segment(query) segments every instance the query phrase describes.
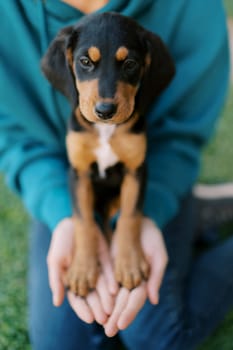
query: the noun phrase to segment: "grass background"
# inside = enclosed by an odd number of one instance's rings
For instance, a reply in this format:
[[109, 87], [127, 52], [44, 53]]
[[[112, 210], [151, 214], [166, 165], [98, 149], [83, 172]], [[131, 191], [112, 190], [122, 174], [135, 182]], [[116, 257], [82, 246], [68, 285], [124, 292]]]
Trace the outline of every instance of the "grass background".
[[[14, 195], [6, 188], [2, 177], [0, 175], [0, 287], [0, 350], [30, 350], [27, 328], [26, 287], [27, 253], [28, 251], [28, 225], [29, 221], [27, 215], [18, 198]], [[233, 181], [233, 162], [232, 131], [232, 127], [233, 105], [233, 87], [232, 87], [215, 136], [205, 151], [203, 157], [203, 163], [200, 180], [209, 183], [214, 182], [229, 181]], [[226, 318], [212, 337], [207, 340], [200, 350], [233, 350], [233, 311]], [[233, 17], [233, 0], [224, 0], [228, 14]]]
[[233, 1], [231, 0], [224, 0], [224, 2], [228, 15], [233, 17]]

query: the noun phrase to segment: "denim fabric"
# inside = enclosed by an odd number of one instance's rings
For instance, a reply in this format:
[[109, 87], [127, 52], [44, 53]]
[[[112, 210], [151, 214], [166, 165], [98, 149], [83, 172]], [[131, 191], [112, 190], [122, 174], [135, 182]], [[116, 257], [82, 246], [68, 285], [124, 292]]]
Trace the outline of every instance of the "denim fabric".
[[180, 213], [164, 230], [164, 237], [169, 255], [169, 262], [160, 291], [160, 302], [158, 306], [153, 306], [147, 302], [134, 321], [129, 327], [114, 338], [107, 338], [102, 331], [102, 327], [96, 324], [88, 325], [77, 318], [66, 300], [60, 308], [53, 307], [51, 294], [48, 284], [46, 260], [51, 234], [45, 226], [39, 223], [33, 225], [31, 241], [29, 280], [29, 319], [30, 335], [34, 350], [93, 350], [122, 349], [119, 342], [123, 342], [126, 348], [130, 350], [188, 350], [195, 349], [217, 326], [224, 317], [227, 311], [233, 307], [233, 285], [232, 281], [233, 271], [233, 238], [215, 246], [193, 259], [193, 245], [195, 233], [192, 211], [192, 201], [189, 197], [183, 203]]

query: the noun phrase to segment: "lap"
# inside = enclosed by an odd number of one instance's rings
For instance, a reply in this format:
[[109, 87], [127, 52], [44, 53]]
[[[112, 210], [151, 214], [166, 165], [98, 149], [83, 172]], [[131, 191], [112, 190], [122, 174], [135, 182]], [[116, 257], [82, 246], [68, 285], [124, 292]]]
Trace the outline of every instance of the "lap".
[[145, 348], [149, 350], [193, 350], [208, 336], [214, 331], [229, 310], [233, 308], [233, 281], [231, 277], [233, 273], [233, 237], [220, 244], [218, 244], [197, 257], [193, 258], [193, 244], [195, 237], [195, 226], [191, 200], [187, 199], [183, 204], [181, 212], [164, 230], [164, 237], [168, 252], [170, 261], [167, 268], [160, 291], [160, 300], [158, 305], [154, 306], [147, 302], [133, 323], [125, 330], [121, 332], [121, 336], [128, 349], [137, 350]]
[[[188, 197], [183, 203], [180, 213], [164, 230], [164, 237], [170, 259], [160, 291], [160, 305], [154, 306], [147, 302], [134, 321], [128, 328], [120, 333], [120, 337], [129, 350], [145, 349], [171, 350], [179, 350], [194, 349], [198, 341], [209, 334], [213, 330], [232, 304], [233, 289], [229, 287], [229, 283], [221, 284], [221, 270], [225, 270], [224, 276], [233, 275], [233, 261], [231, 254], [233, 247], [233, 240], [205, 254], [193, 263], [192, 254], [194, 235], [194, 227], [192, 211], [192, 200]], [[46, 227], [40, 224], [35, 224], [32, 231], [29, 278], [30, 334], [35, 350], [50, 350], [54, 349], [79, 350], [96, 350], [119, 349], [119, 337], [109, 339], [104, 334], [102, 327], [96, 324], [88, 325], [81, 321], [72, 310], [66, 299], [61, 307], [55, 308], [52, 304], [52, 298], [48, 283], [46, 259], [47, 253], [49, 247], [51, 234]], [[219, 293], [219, 298], [212, 298], [206, 294], [206, 280], [208, 285]], [[199, 322], [203, 317], [203, 307], [208, 316], [203, 323]], [[213, 268], [213, 260], [218, 262], [219, 269]], [[206, 306], [206, 297], [209, 298], [209, 305]], [[222, 313], [216, 316], [220, 308]], [[225, 293], [220, 293], [222, 289]]]

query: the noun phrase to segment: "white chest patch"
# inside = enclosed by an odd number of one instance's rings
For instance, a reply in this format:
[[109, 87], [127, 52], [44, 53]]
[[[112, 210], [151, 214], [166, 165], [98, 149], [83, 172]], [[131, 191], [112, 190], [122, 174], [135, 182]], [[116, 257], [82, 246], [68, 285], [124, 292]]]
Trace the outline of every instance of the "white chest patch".
[[112, 166], [117, 163], [118, 159], [117, 155], [114, 152], [111, 147], [109, 143], [109, 141], [114, 132], [116, 126], [114, 125], [102, 124], [98, 123], [100, 124], [95, 124], [95, 128], [97, 129], [99, 136], [99, 146], [94, 150], [97, 160], [99, 173], [101, 177], [105, 177], [106, 174], [105, 171], [108, 167]]

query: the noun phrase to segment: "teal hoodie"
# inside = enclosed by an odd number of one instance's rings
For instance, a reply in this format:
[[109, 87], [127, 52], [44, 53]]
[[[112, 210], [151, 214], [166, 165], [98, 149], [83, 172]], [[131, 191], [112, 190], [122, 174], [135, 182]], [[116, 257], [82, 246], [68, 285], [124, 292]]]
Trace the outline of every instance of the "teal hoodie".
[[[215, 123], [222, 107], [228, 83], [229, 63], [225, 15], [221, 1], [215, 0], [112, 0], [100, 11], [116, 11], [132, 17], [148, 29], [160, 35], [167, 45], [175, 62], [177, 73], [172, 83], [151, 108], [147, 116], [149, 146], [147, 155], [148, 177], [144, 209], [144, 214], [150, 217], [162, 228], [177, 213], [181, 200], [190, 190], [198, 176], [201, 150], [213, 131]], [[9, 186], [20, 194], [25, 205], [33, 216], [45, 223], [53, 230], [58, 222], [72, 213], [67, 181], [68, 164], [65, 146], [66, 125], [70, 114], [70, 107], [66, 98], [52, 88], [40, 71], [40, 60], [50, 42], [61, 28], [77, 21], [83, 16], [81, 12], [57, 0], [9, 0], [0, 2], [0, 11], [1, 15], [0, 28], [1, 37], [0, 44], [0, 168], [5, 173]]]

